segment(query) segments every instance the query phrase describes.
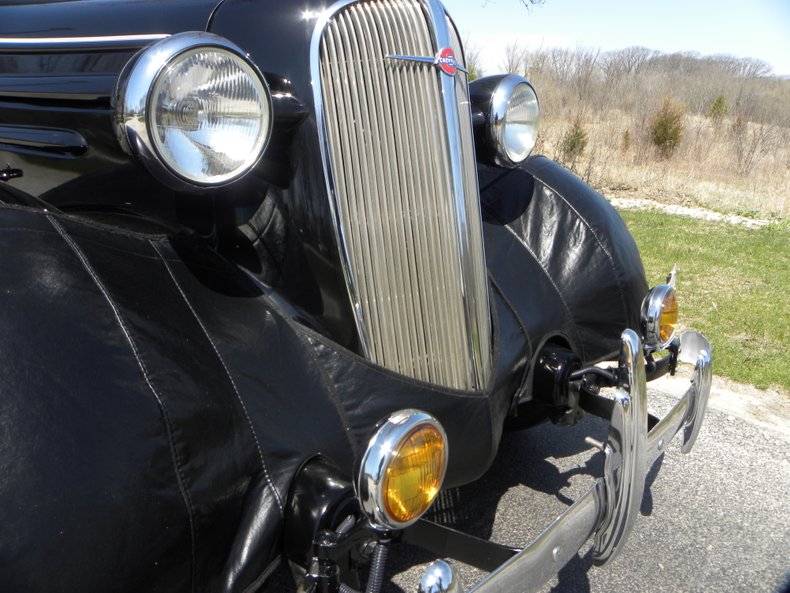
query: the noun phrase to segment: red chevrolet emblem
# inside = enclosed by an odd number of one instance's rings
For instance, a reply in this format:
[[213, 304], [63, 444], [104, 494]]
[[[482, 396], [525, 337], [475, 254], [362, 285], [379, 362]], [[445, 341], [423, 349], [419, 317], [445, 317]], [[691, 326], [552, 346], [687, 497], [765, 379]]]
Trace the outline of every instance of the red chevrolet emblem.
[[443, 72], [449, 76], [453, 76], [456, 74], [458, 66], [453, 50], [449, 47], [441, 50], [437, 58], [437, 63]]

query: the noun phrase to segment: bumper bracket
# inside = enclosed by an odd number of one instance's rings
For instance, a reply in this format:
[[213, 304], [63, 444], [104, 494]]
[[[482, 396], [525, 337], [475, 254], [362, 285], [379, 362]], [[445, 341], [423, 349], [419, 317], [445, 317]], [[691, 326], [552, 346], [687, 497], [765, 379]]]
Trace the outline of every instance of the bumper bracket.
[[694, 374], [688, 389], [665, 417], [659, 419], [649, 415], [647, 409], [647, 388], [642, 345], [637, 333], [626, 329], [621, 336], [620, 379], [611, 403], [598, 408], [611, 410], [611, 423], [607, 441], [603, 449], [605, 456], [604, 476], [599, 479], [532, 542], [471, 588], [468, 593], [515, 593], [531, 591], [539, 587], [560, 570], [593, 535], [593, 560], [598, 565], [606, 564], [617, 556], [632, 529], [642, 501], [647, 472], [672, 438], [683, 429], [681, 452], [690, 453], [705, 415], [712, 376], [711, 346], [707, 339], [697, 332], [689, 331], [682, 336], [679, 357], [681, 361], [695, 364]]

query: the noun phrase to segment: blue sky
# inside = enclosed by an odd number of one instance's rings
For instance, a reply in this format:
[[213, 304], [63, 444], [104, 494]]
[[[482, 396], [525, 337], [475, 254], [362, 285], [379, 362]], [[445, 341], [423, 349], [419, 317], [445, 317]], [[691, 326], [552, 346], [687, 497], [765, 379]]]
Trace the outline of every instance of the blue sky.
[[605, 0], [597, 2], [590, 0], [545, 0], [545, 4], [527, 9], [517, 0], [442, 0], [464, 36], [468, 35], [481, 50], [486, 74], [498, 71], [503, 46], [517, 39], [533, 47], [585, 47], [609, 50], [638, 45], [666, 52], [695, 51], [703, 55], [720, 54], [758, 58], [770, 64], [777, 75], [790, 76], [790, 0], [724, 0], [714, 1], [692, 0]]

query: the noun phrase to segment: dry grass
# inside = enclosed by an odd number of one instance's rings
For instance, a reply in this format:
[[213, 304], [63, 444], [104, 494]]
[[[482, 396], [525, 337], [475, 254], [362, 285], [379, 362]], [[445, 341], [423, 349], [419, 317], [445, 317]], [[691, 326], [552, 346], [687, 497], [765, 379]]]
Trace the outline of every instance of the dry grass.
[[[530, 51], [513, 44], [508, 50], [504, 66], [531, 79], [541, 100], [541, 140], [537, 150], [560, 161], [597, 188], [614, 197], [635, 197], [770, 219], [785, 219], [790, 211], [790, 81], [771, 76], [769, 66], [757, 60], [686, 53], [666, 54], [639, 47], [604, 53], [589, 49], [550, 49]], [[679, 144], [653, 145], [658, 138], [650, 132], [664, 106], [664, 113], [682, 113], [682, 138]], [[586, 134], [587, 142], [583, 153], [569, 156], [562, 144], [575, 124], [575, 135]]]
[[[666, 203], [698, 206], [722, 212], [765, 218], [786, 218], [790, 213], [790, 142], [790, 129], [775, 127], [773, 136], [786, 139], [778, 143], [745, 175], [738, 171], [737, 146], [739, 140], [732, 131], [730, 117], [717, 126], [702, 115], [687, 115], [684, 119], [685, 128], [683, 139], [677, 151], [670, 158], [660, 158], [633, 116], [617, 109], [583, 117], [582, 122], [589, 138], [588, 147], [573, 165], [574, 171], [605, 194], [615, 197], [644, 198]], [[541, 124], [542, 141], [539, 150], [559, 160], [562, 156], [561, 140], [571, 125], [571, 118], [549, 114]], [[750, 129], [765, 125], [749, 123]]]

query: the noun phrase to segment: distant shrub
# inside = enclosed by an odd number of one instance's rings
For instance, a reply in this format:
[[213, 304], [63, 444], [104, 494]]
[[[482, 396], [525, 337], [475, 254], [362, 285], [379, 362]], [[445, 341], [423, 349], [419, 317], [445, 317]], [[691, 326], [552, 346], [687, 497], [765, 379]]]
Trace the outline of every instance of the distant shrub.
[[714, 100], [709, 107], [706, 114], [709, 119], [716, 125], [718, 126], [729, 113], [729, 105], [724, 94], [719, 94]]
[[649, 125], [649, 133], [652, 144], [656, 147], [659, 154], [662, 158], [670, 158], [682, 141], [684, 127], [682, 106], [676, 103], [669, 97], [665, 97], [661, 105], [654, 114]]
[[563, 136], [560, 146], [561, 156], [561, 160], [572, 168], [575, 164], [576, 160], [582, 155], [588, 144], [588, 135], [581, 122], [580, 118], [576, 117], [570, 129], [567, 130]]

